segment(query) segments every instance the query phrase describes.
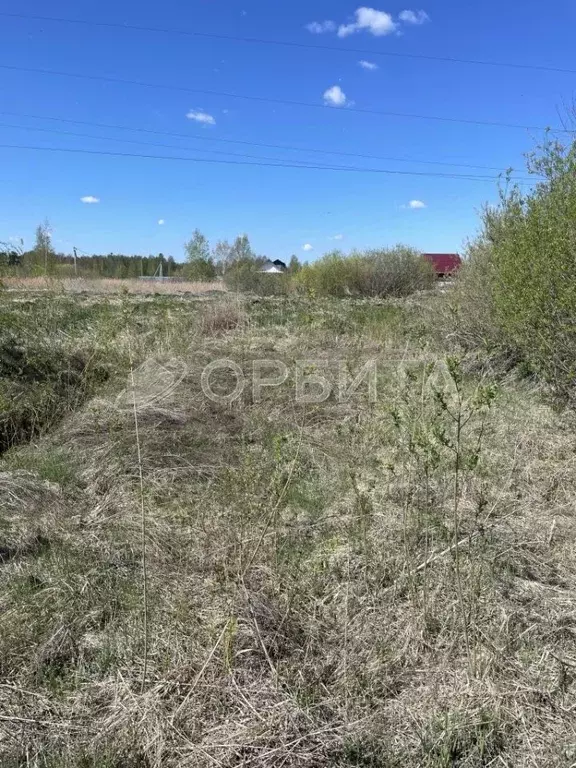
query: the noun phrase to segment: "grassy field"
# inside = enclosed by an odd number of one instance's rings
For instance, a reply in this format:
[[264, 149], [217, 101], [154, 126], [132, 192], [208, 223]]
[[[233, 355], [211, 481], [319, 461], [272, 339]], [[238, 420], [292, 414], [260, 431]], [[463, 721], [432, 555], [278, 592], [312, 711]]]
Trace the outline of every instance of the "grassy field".
[[98, 278], [89, 279], [77, 278], [21, 277], [3, 277], [2, 282], [7, 290], [29, 293], [38, 292], [84, 294], [102, 295], [133, 294], [144, 295], [157, 294], [168, 295], [191, 294], [209, 294], [215, 292], [226, 292], [226, 287], [222, 281], [217, 281], [210, 283], [185, 281], [164, 281], [154, 280]]
[[[472, 353], [461, 359], [434, 329], [446, 295], [392, 301], [214, 297], [25, 293], [0, 291], [0, 397], [3, 451], [0, 457], [0, 760], [2, 766], [133, 768], [167, 766], [384, 768], [575, 765], [576, 578], [576, 443], [573, 414], [551, 409], [535, 382], [511, 376], [496, 378]], [[247, 385], [235, 401], [205, 396], [201, 372], [214, 360], [232, 360]], [[252, 385], [255, 360], [283, 362], [287, 380], [258, 392]], [[322, 403], [296, 396], [299, 378], [322, 375], [334, 386]], [[375, 361], [375, 398], [363, 382], [348, 396], [336, 394], [344, 374], [347, 387], [366, 361]], [[236, 382], [224, 367], [213, 373], [212, 389], [224, 396]]]

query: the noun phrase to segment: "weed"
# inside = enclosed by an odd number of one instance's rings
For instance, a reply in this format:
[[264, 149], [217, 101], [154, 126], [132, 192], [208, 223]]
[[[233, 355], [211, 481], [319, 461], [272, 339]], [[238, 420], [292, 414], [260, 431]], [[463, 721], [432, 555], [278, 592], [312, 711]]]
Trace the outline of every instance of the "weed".
[[[498, 378], [438, 341], [421, 318], [439, 308], [435, 296], [400, 301], [295, 297], [243, 300], [231, 319], [222, 296], [214, 302], [129, 295], [96, 302], [91, 295], [27, 304], [8, 290], [0, 305], [22, 350], [16, 364], [30, 376], [6, 376], [2, 392], [19, 385], [28, 402], [41, 394], [63, 416], [55, 382], [67, 382], [66, 418], [43, 423], [31, 445], [14, 446], [0, 458], [0, 724], [1, 765], [71, 766], [226, 766], [230, 768], [397, 768], [404, 766], [566, 765], [572, 749], [574, 550], [574, 419], [547, 407], [532, 379]], [[234, 359], [247, 372], [255, 359], [273, 355], [287, 363], [304, 358], [321, 367], [344, 359], [351, 373], [368, 357], [381, 366], [376, 403], [357, 397], [314, 404], [296, 402], [291, 377], [260, 401], [246, 394], [230, 404], [207, 401], [199, 385], [204, 364], [220, 357]], [[130, 379], [130, 352], [137, 377], [139, 360], [179, 360], [185, 373], [164, 399], [127, 404], [118, 395]], [[87, 386], [67, 373], [73, 353], [106, 367], [109, 379]], [[143, 632], [142, 563], [145, 544], [147, 633]], [[41, 307], [41, 332], [30, 334], [32, 310]]]

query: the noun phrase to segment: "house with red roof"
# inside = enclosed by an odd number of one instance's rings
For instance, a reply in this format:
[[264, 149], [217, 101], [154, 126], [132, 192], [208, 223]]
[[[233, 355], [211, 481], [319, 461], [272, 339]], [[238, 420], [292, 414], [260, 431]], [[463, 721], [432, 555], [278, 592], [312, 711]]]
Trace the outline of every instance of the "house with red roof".
[[432, 264], [438, 278], [444, 278], [452, 276], [458, 271], [462, 264], [462, 260], [459, 254], [451, 253], [423, 253], [424, 258]]

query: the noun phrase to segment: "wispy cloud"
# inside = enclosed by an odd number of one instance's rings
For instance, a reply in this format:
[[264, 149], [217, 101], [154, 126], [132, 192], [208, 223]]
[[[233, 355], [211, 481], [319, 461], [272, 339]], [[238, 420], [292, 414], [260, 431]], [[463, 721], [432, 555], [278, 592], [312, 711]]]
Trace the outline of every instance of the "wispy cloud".
[[337, 27], [336, 22], [329, 20], [325, 20], [320, 22], [314, 21], [306, 25], [305, 28], [310, 32], [314, 34], [322, 34], [335, 31]]
[[86, 196], [84, 196], [80, 198], [81, 202], [85, 203], [86, 204], [96, 204], [100, 202], [100, 198], [90, 195]]
[[345, 106], [349, 103], [345, 93], [343, 91], [340, 86], [334, 85], [326, 90], [323, 95], [324, 103], [329, 106], [337, 107], [341, 107]]
[[192, 110], [187, 113], [186, 117], [189, 119], [205, 125], [215, 125], [216, 121], [214, 117], [208, 113], [200, 110], [196, 111]]
[[366, 31], [375, 36], [382, 36], [391, 34], [397, 30], [397, 24], [389, 13], [366, 7], [360, 7], [355, 12], [355, 21], [348, 24], [343, 24], [338, 27], [337, 33], [339, 37], [345, 37], [362, 31]]
[[333, 236], [330, 239], [337, 241], [339, 241], [343, 240], [344, 236], [343, 234], [337, 234]]
[[315, 21], [311, 22], [304, 27], [313, 34], [322, 34], [334, 32], [341, 38], [364, 31], [375, 36], [384, 36], [399, 32], [401, 24], [412, 25], [421, 25], [431, 20], [425, 10], [402, 10], [396, 19], [389, 12], [363, 6], [355, 10], [353, 20], [346, 23], [336, 24], [333, 20]]
[[163, 225], [165, 224], [165, 220], [163, 219], [159, 219], [158, 221], [158, 225]]
[[302, 250], [306, 252], [309, 252], [313, 250], [313, 246], [311, 244], [307, 243], [302, 246]]
[[427, 207], [426, 203], [420, 200], [416, 199], [409, 201], [407, 208], [415, 210], [419, 209], [423, 209]]
[[414, 10], [403, 10], [399, 15], [399, 20], [407, 24], [417, 25], [421, 25], [430, 20], [430, 18], [426, 12], [422, 10], [412, 11]]
[[359, 66], [366, 70], [373, 71], [378, 69], [379, 68], [377, 64], [376, 63], [365, 60], [362, 60], [358, 61]]

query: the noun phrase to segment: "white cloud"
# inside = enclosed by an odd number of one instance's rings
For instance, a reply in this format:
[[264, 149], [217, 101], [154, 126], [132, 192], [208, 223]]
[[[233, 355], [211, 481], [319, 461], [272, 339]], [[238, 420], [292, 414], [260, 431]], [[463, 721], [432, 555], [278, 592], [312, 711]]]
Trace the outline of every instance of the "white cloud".
[[378, 69], [379, 68], [377, 64], [366, 60], [361, 60], [359, 61], [358, 62], [359, 66], [366, 70], [373, 71]]
[[345, 94], [339, 85], [334, 85], [326, 90], [323, 95], [324, 103], [329, 106], [337, 107], [341, 107], [345, 106], [349, 103]]
[[[363, 6], [356, 9], [354, 13], [354, 21], [337, 25], [333, 20], [315, 21], [309, 23], [304, 27], [313, 34], [322, 34], [336, 31], [338, 36], [343, 38], [353, 34], [365, 31], [375, 36], [383, 36], [392, 34], [399, 31], [400, 23], [412, 25], [422, 25], [431, 19], [424, 10], [403, 10], [396, 21], [390, 13], [368, 7]], [[370, 70], [378, 67], [365, 67]]]
[[199, 123], [207, 125], [215, 125], [216, 123], [215, 118], [211, 115], [203, 111], [196, 111], [192, 110], [187, 113], [186, 117]]
[[430, 20], [429, 16], [425, 11], [421, 10], [416, 11], [410, 10], [403, 10], [399, 15], [399, 19], [403, 22], [407, 24], [420, 25]]
[[165, 224], [165, 220], [163, 219], [159, 219], [158, 221], [158, 225], [163, 225]]
[[303, 245], [302, 250], [306, 252], [309, 252], [313, 250], [313, 246], [311, 244], [307, 243]]
[[100, 202], [100, 198], [90, 195], [86, 196], [84, 196], [80, 198], [81, 202], [85, 203], [86, 204], [96, 204]]
[[414, 210], [421, 209], [423, 209], [427, 207], [425, 203], [424, 202], [420, 200], [414, 199], [409, 202], [407, 207]]
[[364, 30], [369, 32], [375, 36], [382, 36], [390, 34], [396, 31], [397, 25], [390, 14], [372, 8], [364, 7], [360, 7], [355, 11], [356, 21], [349, 24], [340, 25], [337, 33], [339, 37], [346, 37], [350, 35]]
[[343, 240], [344, 236], [343, 234], [336, 234], [330, 239], [339, 241]]
[[321, 22], [314, 21], [306, 25], [306, 29], [310, 32], [314, 34], [321, 34], [334, 31], [336, 30], [336, 23], [330, 20], [326, 20]]
[[17, 243], [21, 243], [23, 240], [24, 239], [19, 236], [11, 236], [8, 238], [9, 242]]

